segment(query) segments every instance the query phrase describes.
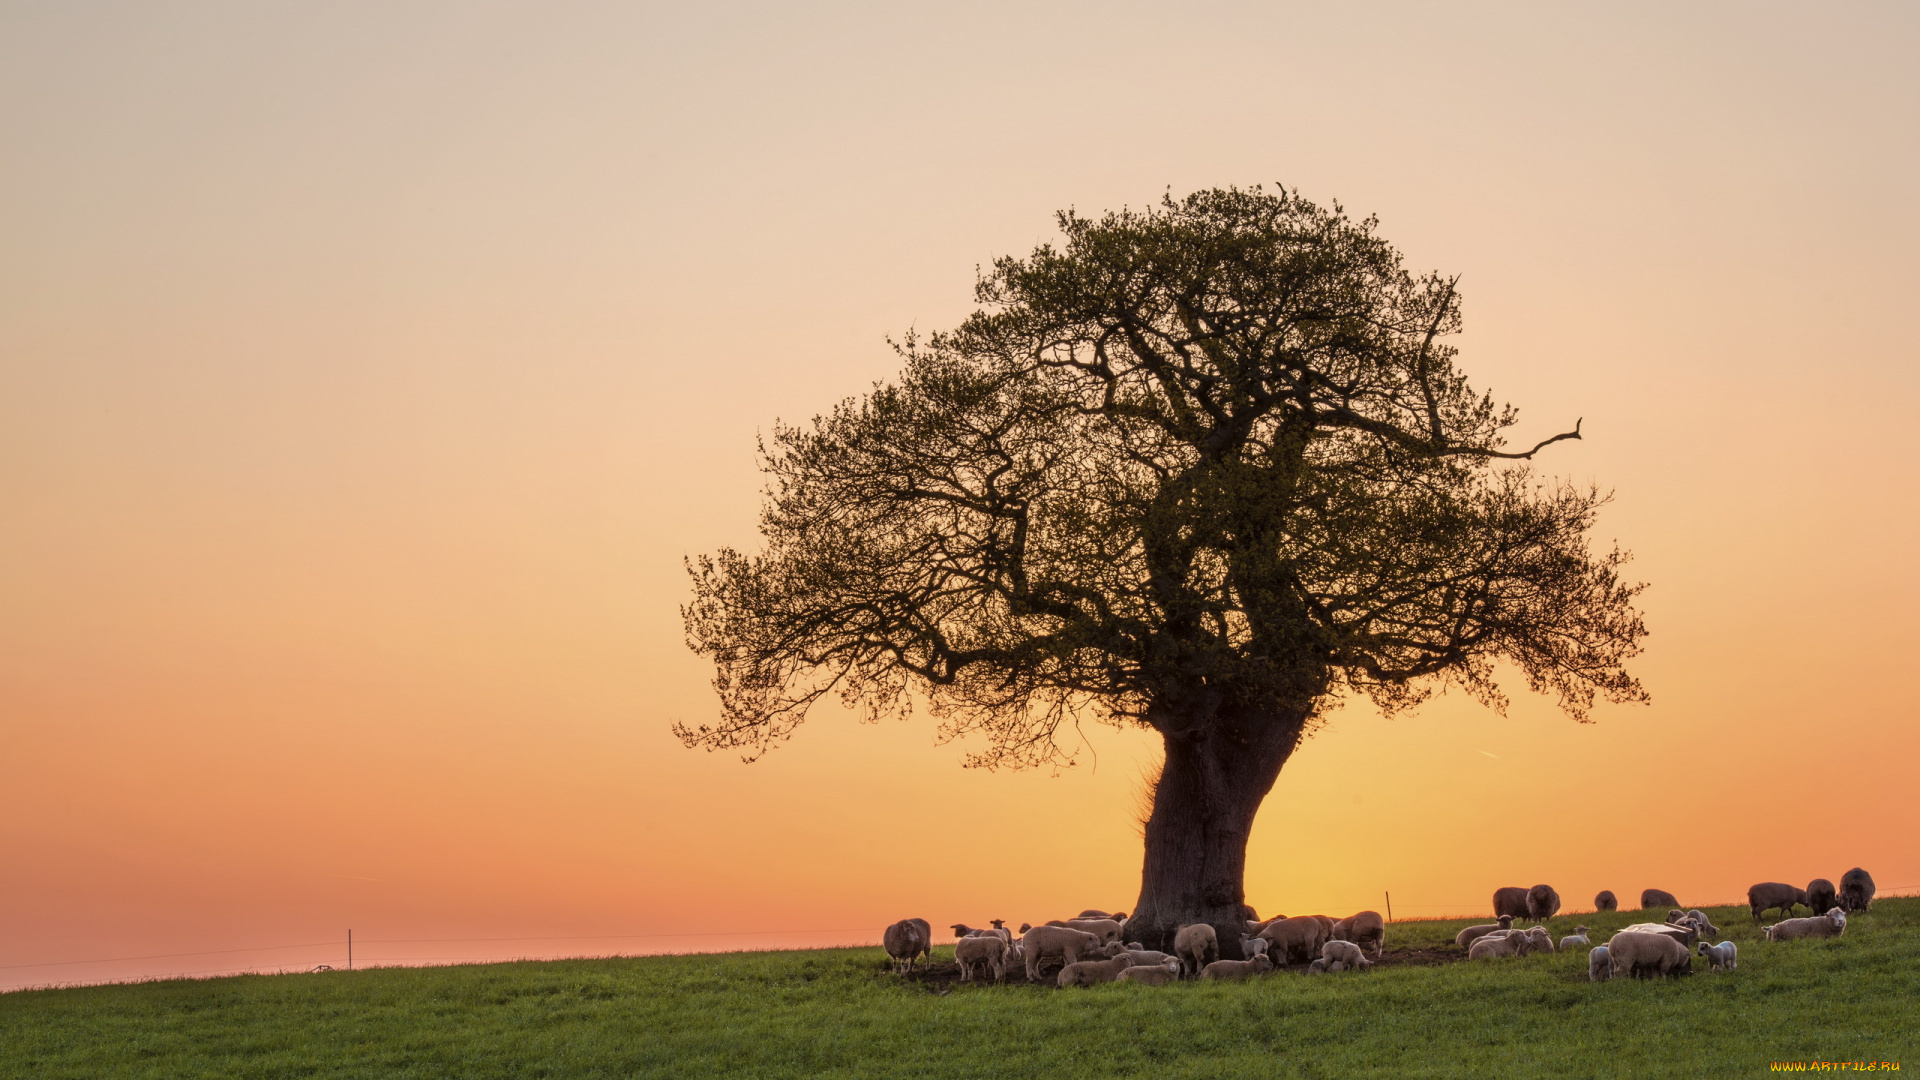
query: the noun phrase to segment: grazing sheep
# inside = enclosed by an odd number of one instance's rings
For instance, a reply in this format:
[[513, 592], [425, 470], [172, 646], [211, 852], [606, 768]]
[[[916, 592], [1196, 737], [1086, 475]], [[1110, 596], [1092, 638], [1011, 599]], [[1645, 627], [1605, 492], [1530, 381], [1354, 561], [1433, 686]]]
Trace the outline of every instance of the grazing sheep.
[[930, 966], [931, 933], [929, 924], [921, 919], [903, 919], [887, 927], [883, 934], [883, 946], [894, 962], [894, 969], [897, 974], [906, 974], [912, 970], [914, 962], [922, 955], [926, 955]]
[[1576, 926], [1573, 933], [1562, 937], [1558, 943], [1558, 951], [1565, 951], [1576, 946], [1587, 946], [1591, 944], [1588, 935], [1590, 928], [1585, 926]]
[[1719, 937], [1721, 930], [1713, 924], [1705, 913], [1696, 908], [1687, 912], [1684, 917], [1688, 921], [1692, 922], [1697, 929], [1701, 938]]
[[1527, 891], [1527, 916], [1536, 922], [1543, 923], [1557, 913], [1561, 905], [1560, 897], [1549, 884], [1537, 884]]
[[1777, 941], [1811, 938], [1829, 938], [1843, 936], [1848, 917], [1840, 907], [1831, 908], [1825, 915], [1802, 918], [1788, 919], [1763, 929], [1766, 940]]
[[1657, 889], [1645, 889], [1641, 896], [1641, 909], [1643, 910], [1665, 907], [1673, 908], [1678, 906], [1678, 901], [1671, 893]]
[[1278, 966], [1287, 966], [1295, 962], [1309, 962], [1319, 953], [1321, 945], [1329, 938], [1328, 929], [1314, 916], [1296, 916], [1269, 925], [1258, 935], [1269, 942], [1268, 957]]
[[1213, 962], [1205, 966], [1200, 975], [1201, 979], [1230, 980], [1240, 980], [1252, 975], [1263, 974], [1272, 970], [1273, 965], [1267, 957], [1261, 956], [1245, 961], [1221, 960]]
[[1838, 904], [1839, 900], [1838, 891], [1832, 882], [1823, 878], [1817, 878], [1809, 883], [1803, 894], [1807, 905], [1813, 912], [1823, 912]]
[[971, 981], [975, 976], [976, 968], [983, 972], [990, 970], [996, 983], [1004, 981], [1007, 953], [1010, 945], [997, 934], [983, 933], [961, 938], [954, 947], [954, 958], [960, 969], [960, 981]]
[[1178, 979], [1180, 971], [1178, 959], [1170, 958], [1167, 962], [1158, 964], [1134, 965], [1124, 970], [1116, 977], [1116, 981], [1138, 983], [1151, 986], [1163, 986]]
[[1589, 952], [1589, 977], [1592, 982], [1608, 981], [1612, 974], [1610, 959], [1610, 951], [1607, 946], [1603, 945], [1592, 948]]
[[1614, 893], [1609, 890], [1603, 890], [1597, 894], [1594, 901], [1597, 912], [1618, 910], [1618, 902]]
[[1360, 945], [1356, 942], [1335, 940], [1323, 944], [1321, 958], [1327, 961], [1331, 971], [1333, 964], [1339, 963], [1349, 970], [1364, 970], [1373, 966], [1373, 962], [1366, 958]]
[[1469, 949], [1468, 956], [1470, 960], [1524, 956], [1535, 949], [1537, 939], [1522, 930], [1485, 935], [1475, 940]]
[[1664, 934], [1628, 932], [1624, 931], [1615, 935], [1607, 944], [1613, 977], [1627, 975], [1638, 978], [1661, 976], [1678, 976], [1691, 974], [1692, 948]]
[[1528, 914], [1527, 898], [1529, 890], [1521, 887], [1503, 887], [1495, 890], [1493, 897], [1493, 911], [1496, 917], [1509, 916], [1516, 918], [1526, 918]]
[[1317, 975], [1327, 973], [1330, 969], [1330, 962], [1323, 958], [1313, 960], [1308, 967], [1307, 974], [1312, 975]]
[[1466, 927], [1456, 935], [1456, 945], [1468, 949], [1474, 940], [1485, 935], [1510, 929], [1514, 916], [1502, 914], [1496, 924], [1482, 924]]
[[1093, 934], [1100, 938], [1102, 944], [1121, 941], [1123, 934], [1123, 927], [1121, 923], [1110, 919], [1077, 919], [1058, 924]]
[[1021, 944], [1028, 981], [1037, 981], [1043, 961], [1059, 956], [1068, 966], [1081, 961], [1082, 956], [1096, 954], [1102, 945], [1095, 935], [1068, 927], [1039, 926], [1030, 928], [1023, 936]]
[[1211, 924], [1200, 923], [1178, 927], [1175, 935], [1174, 950], [1185, 974], [1197, 975], [1208, 965], [1219, 959], [1217, 933]]
[[1850, 870], [1842, 877], [1839, 890], [1840, 906], [1847, 912], [1868, 910], [1876, 891], [1873, 879], [1864, 869], [1857, 867]]
[[1384, 920], [1377, 911], [1365, 910], [1334, 924], [1332, 937], [1336, 940], [1350, 941], [1370, 949], [1376, 958], [1383, 954], [1385, 927]]
[[1711, 972], [1737, 969], [1737, 946], [1730, 941], [1723, 941], [1713, 946], [1702, 940], [1697, 947], [1698, 953], [1709, 958]]
[[1791, 916], [1794, 905], [1806, 903], [1806, 896], [1803, 891], [1787, 883], [1775, 882], [1762, 882], [1749, 887], [1748, 893], [1751, 915], [1755, 922], [1760, 921], [1763, 912], [1777, 907], [1785, 918]]
[[1114, 981], [1119, 974], [1132, 966], [1129, 958], [1124, 953], [1104, 961], [1083, 961], [1067, 964], [1059, 974], [1057, 982], [1059, 987], [1088, 986]]

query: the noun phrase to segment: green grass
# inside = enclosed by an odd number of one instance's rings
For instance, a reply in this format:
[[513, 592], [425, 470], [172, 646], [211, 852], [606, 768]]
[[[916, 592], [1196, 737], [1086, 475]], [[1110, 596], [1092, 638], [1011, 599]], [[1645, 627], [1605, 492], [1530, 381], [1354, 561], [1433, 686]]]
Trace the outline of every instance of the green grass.
[[[1772, 1060], [1890, 1060], [1920, 1071], [1920, 898], [1880, 900], [1838, 940], [1765, 944], [1742, 908], [1710, 911], [1741, 950], [1740, 971], [1671, 981], [1587, 983], [1584, 952], [1489, 962], [1386, 966], [1366, 974], [1311, 978], [1287, 971], [1240, 984], [1188, 984], [1159, 989], [1121, 984], [1071, 992], [1025, 986], [948, 988], [891, 977], [878, 949], [587, 960], [222, 978], [0, 994], [0, 1078], [502, 1077], [946, 1077], [1759, 1076]], [[1393, 924], [1388, 947], [1447, 947], [1463, 920]], [[1632, 912], [1554, 920], [1556, 936], [1581, 921], [1608, 931], [1640, 917]]]

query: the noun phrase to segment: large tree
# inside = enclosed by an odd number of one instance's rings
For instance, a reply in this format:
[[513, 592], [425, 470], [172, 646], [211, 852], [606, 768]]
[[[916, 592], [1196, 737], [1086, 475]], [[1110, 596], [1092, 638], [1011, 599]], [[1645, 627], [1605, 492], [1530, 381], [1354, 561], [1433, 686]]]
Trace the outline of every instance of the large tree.
[[1285, 762], [1333, 704], [1358, 694], [1391, 714], [1451, 685], [1500, 707], [1500, 660], [1582, 722], [1594, 701], [1645, 697], [1623, 666], [1645, 633], [1617, 550], [1595, 554], [1587, 540], [1604, 493], [1533, 476], [1527, 459], [1579, 429], [1508, 450], [1514, 411], [1469, 388], [1447, 340], [1462, 324], [1454, 278], [1410, 275], [1371, 219], [1358, 221], [1287, 191], [1209, 190], [1140, 211], [1058, 216], [1064, 243], [997, 260], [976, 286], [980, 309], [954, 330], [901, 342], [902, 374], [803, 426], [778, 426], [762, 457], [773, 482], [762, 513], [763, 553], [723, 550], [691, 565], [696, 598], [683, 611], [692, 647], [717, 663], [721, 721], [676, 732], [688, 745], [761, 753], [791, 735], [817, 700], [831, 692], [879, 717], [928, 702], [946, 737], [975, 736], [969, 765], [1018, 767], [1064, 760], [1063, 731], [1084, 718], [1153, 729], [1165, 748], [1145, 829], [1144, 871], [1130, 938], [1155, 944], [1184, 922], [1238, 928], [1249, 827]]

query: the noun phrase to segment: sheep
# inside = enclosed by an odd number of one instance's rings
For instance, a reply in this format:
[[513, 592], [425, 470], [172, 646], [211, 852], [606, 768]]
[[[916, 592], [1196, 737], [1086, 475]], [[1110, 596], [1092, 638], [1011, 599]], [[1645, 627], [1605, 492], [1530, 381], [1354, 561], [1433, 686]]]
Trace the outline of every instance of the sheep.
[[1595, 904], [1596, 912], [1615, 911], [1618, 907], [1618, 902], [1614, 893], [1610, 890], [1603, 890], [1595, 896]]
[[1832, 882], [1823, 878], [1817, 878], [1809, 883], [1803, 894], [1807, 905], [1813, 912], [1823, 912], [1838, 904], [1838, 891]]
[[1706, 914], [1698, 909], [1694, 909], [1687, 912], [1684, 918], [1694, 924], [1702, 938], [1718, 937], [1721, 933], [1720, 929], [1712, 923]]
[[[1011, 932], [1005, 929], [1003, 925], [997, 925], [990, 929], [973, 928], [965, 924], [953, 924], [951, 928], [956, 938], [965, 938], [983, 936], [996, 936], [1011, 944], [1012, 937]], [[997, 924], [1002, 924], [1003, 920], [992, 920]]]
[[1170, 960], [1178, 961], [1178, 957], [1160, 951], [1143, 949], [1134, 944], [1129, 944], [1125, 951], [1135, 966], [1152, 965], [1158, 965]]
[[1086, 909], [1074, 918], [1081, 919], [1106, 919], [1117, 918], [1117, 916], [1113, 913], [1097, 909]]
[[1219, 960], [1206, 965], [1199, 976], [1203, 979], [1218, 980], [1240, 980], [1252, 975], [1263, 974], [1272, 970], [1273, 965], [1266, 956], [1261, 956], [1248, 960], [1241, 961], [1227, 960]]
[[1642, 933], [1666, 937], [1679, 943], [1687, 949], [1691, 949], [1699, 937], [1699, 929], [1690, 923], [1636, 923], [1622, 929], [1619, 933]]
[[1251, 937], [1242, 937], [1239, 942], [1244, 959], [1251, 959], [1256, 956], [1266, 956], [1269, 944], [1265, 938]]
[[924, 954], [931, 964], [931, 938], [930, 925], [924, 920], [915, 918], [901, 920], [887, 927], [883, 934], [883, 946], [894, 962], [894, 969], [897, 974], [911, 973], [915, 960]]
[[1322, 941], [1332, 940], [1333, 931], [1335, 924], [1335, 920], [1328, 916], [1316, 914], [1310, 917], [1322, 927]]
[[1059, 925], [1094, 934], [1101, 939], [1102, 944], [1121, 941], [1123, 934], [1123, 927], [1121, 923], [1108, 919], [1099, 920], [1091, 919], [1077, 919], [1049, 925]]
[[1219, 959], [1217, 932], [1211, 924], [1199, 923], [1178, 927], [1175, 934], [1174, 951], [1181, 963], [1183, 973], [1196, 976], [1209, 964]]
[[1067, 964], [1060, 973], [1057, 981], [1058, 987], [1091, 986], [1099, 983], [1112, 982], [1123, 971], [1132, 966], [1130, 958], [1123, 953], [1104, 961], [1083, 961]]
[[1314, 960], [1308, 967], [1307, 974], [1312, 975], [1324, 974], [1332, 970], [1343, 970], [1343, 965], [1330, 964], [1328, 960], [1322, 958]]
[[1496, 932], [1509, 930], [1515, 916], [1502, 915], [1496, 924], [1482, 924], [1466, 927], [1456, 935], [1456, 945], [1468, 949], [1474, 940], [1482, 936]]
[[1562, 903], [1557, 893], [1549, 884], [1537, 884], [1527, 891], [1526, 903], [1527, 907], [1527, 916], [1538, 923], [1543, 923], [1557, 913]]
[[1356, 942], [1340, 940], [1334, 940], [1323, 944], [1321, 959], [1328, 961], [1330, 971], [1333, 964], [1338, 963], [1350, 970], [1364, 970], [1373, 966], [1373, 961], [1367, 959], [1361, 946]]
[[1558, 951], [1565, 951], [1576, 946], [1587, 946], [1591, 944], [1588, 935], [1590, 928], [1585, 926], [1576, 926], [1573, 933], [1562, 937], [1558, 943]]
[[1163, 986], [1177, 979], [1180, 973], [1179, 960], [1170, 957], [1166, 962], [1158, 964], [1137, 964], [1122, 971], [1116, 977], [1116, 981], [1137, 983], [1152, 986]]
[[1555, 945], [1550, 933], [1544, 926], [1534, 926], [1525, 931], [1526, 935], [1532, 940], [1531, 950], [1541, 952], [1552, 953], [1556, 951]]
[[1788, 919], [1763, 929], [1763, 934], [1768, 941], [1779, 941], [1809, 938], [1827, 938], [1843, 936], [1848, 918], [1842, 908], [1836, 907], [1829, 910], [1825, 915], [1803, 918]]
[[954, 958], [960, 969], [960, 981], [972, 981], [976, 968], [990, 969], [996, 983], [1004, 981], [1008, 943], [997, 934], [984, 933], [961, 938], [954, 947]]
[[1661, 907], [1677, 907], [1678, 901], [1671, 893], [1657, 889], [1644, 889], [1641, 898], [1641, 909], [1645, 910]]
[[1839, 889], [1840, 905], [1847, 912], [1868, 910], [1876, 891], [1875, 884], [1869, 873], [1861, 868], [1855, 867], [1842, 876]]
[[1332, 937], [1336, 940], [1351, 941], [1365, 948], [1370, 947], [1374, 956], [1379, 958], [1383, 954], [1385, 927], [1384, 920], [1377, 911], [1365, 910], [1334, 924]]
[[1511, 931], [1504, 933], [1489, 934], [1476, 939], [1469, 949], [1468, 956], [1470, 960], [1523, 956], [1535, 949], [1537, 939], [1524, 931]]
[[1711, 946], [1705, 941], [1700, 941], [1697, 946], [1698, 953], [1709, 958], [1711, 972], [1737, 969], [1737, 947], [1732, 941], [1724, 941]]
[[1775, 882], [1763, 882], [1751, 886], [1747, 892], [1753, 922], [1759, 922], [1764, 911], [1775, 908], [1780, 910], [1783, 917], [1791, 917], [1795, 904], [1805, 904], [1808, 898], [1803, 891], [1787, 883]]
[[1663, 934], [1622, 931], [1614, 935], [1607, 945], [1613, 977], [1628, 975], [1633, 977], [1678, 976], [1691, 974], [1691, 947]]
[[1023, 935], [1021, 943], [1028, 981], [1037, 981], [1042, 961], [1059, 956], [1069, 965], [1079, 962], [1083, 956], [1097, 953], [1102, 944], [1095, 935], [1068, 927], [1040, 926], [1031, 928]]
[[1611, 977], [1612, 971], [1610, 959], [1610, 951], [1607, 946], [1603, 945], [1592, 948], [1589, 952], [1589, 979], [1593, 982], [1607, 981]]
[[1527, 902], [1529, 889], [1519, 887], [1503, 887], [1495, 890], [1493, 897], [1493, 911], [1496, 917], [1507, 915], [1517, 918], [1528, 918], [1528, 907]]
[[1307, 963], [1319, 952], [1321, 945], [1329, 938], [1328, 929], [1317, 918], [1310, 916], [1297, 916], [1269, 925], [1261, 931], [1260, 936], [1269, 942], [1267, 955], [1278, 966], [1284, 967], [1298, 960]]

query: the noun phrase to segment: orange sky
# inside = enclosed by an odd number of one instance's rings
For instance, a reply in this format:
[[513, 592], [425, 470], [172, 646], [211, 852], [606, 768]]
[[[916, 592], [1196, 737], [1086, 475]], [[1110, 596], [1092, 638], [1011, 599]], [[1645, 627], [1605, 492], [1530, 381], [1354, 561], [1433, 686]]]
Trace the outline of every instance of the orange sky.
[[0, 12], [0, 772], [0, 987], [337, 959], [336, 947], [206, 953], [359, 938], [361, 962], [856, 941], [896, 918], [1032, 920], [1135, 900], [1139, 852], [1131, 814], [1154, 747], [1140, 735], [1091, 730], [1084, 767], [1062, 775], [969, 773], [924, 723], [865, 727], [830, 709], [758, 765], [681, 749], [667, 725], [712, 714], [710, 674], [681, 642], [682, 556], [753, 540], [756, 431], [814, 414], [894, 369], [885, 334], [950, 326], [967, 312], [974, 266], [1048, 238], [1055, 208], [1102, 209], [1217, 184], [1281, 181], [1381, 220], [1412, 266], [1462, 274], [1465, 369], [1522, 412], [1521, 438], [1585, 421], [1586, 441], [1552, 447], [1545, 468], [1618, 490], [1598, 537], [1634, 549], [1653, 636], [1637, 670], [1655, 699], [1575, 726], [1523, 689], [1506, 719], [1455, 697], [1393, 722], [1351, 705], [1287, 767], [1254, 832], [1248, 892], [1261, 911], [1346, 913], [1393, 895], [1396, 915], [1483, 911], [1493, 886], [1550, 881], [1577, 907], [1597, 889], [1668, 888], [1690, 903], [1738, 898], [1748, 883], [1870, 869], [1884, 888], [1920, 885], [1915, 697], [1916, 365], [1920, 13], [1895, 1], [1844, 5], [980, 5], [914, 12], [890, 5], [341, 4], [21, 4]]

